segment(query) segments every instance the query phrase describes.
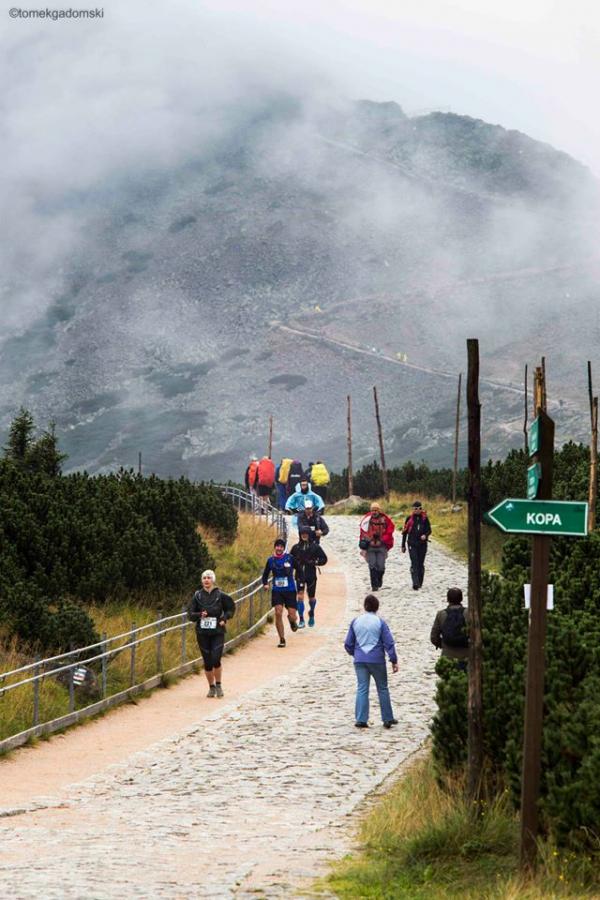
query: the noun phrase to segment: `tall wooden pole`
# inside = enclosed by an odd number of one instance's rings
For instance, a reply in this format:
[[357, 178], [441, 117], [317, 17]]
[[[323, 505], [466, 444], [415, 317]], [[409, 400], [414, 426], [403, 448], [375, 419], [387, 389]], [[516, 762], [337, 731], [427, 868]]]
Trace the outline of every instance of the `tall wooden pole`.
[[528, 423], [528, 364], [525, 365], [524, 380], [524, 422], [523, 426], [525, 455], [529, 456], [528, 437], [527, 427]]
[[468, 365], [467, 382], [468, 430], [468, 466], [469, 472], [468, 495], [468, 601], [470, 628], [469, 633], [468, 692], [468, 755], [467, 796], [474, 809], [478, 812], [482, 789], [484, 755], [483, 750], [483, 668], [481, 589], [481, 439], [480, 431], [481, 409], [479, 398], [479, 344], [477, 339], [467, 339]]
[[141, 475], [142, 473], [142, 453], [143, 452], [139, 451], [138, 456], [138, 474]]
[[272, 457], [273, 430], [273, 417], [272, 414], [269, 418], [269, 429], [268, 452], [268, 458], [271, 459]]
[[[522, 869], [526, 871], [532, 870], [536, 861], [538, 828], [538, 805], [541, 775], [541, 752], [542, 748], [547, 600], [550, 546], [551, 538], [547, 535], [540, 534], [532, 536], [531, 579], [531, 598], [528, 636], [521, 803], [520, 859]], [[535, 371], [535, 395], [536, 411], [539, 422], [539, 451], [532, 459], [540, 465], [541, 473], [536, 499], [549, 501], [552, 497], [554, 434], [554, 423], [545, 410], [547, 399], [545, 383], [545, 364]]]
[[588, 361], [588, 388], [590, 409], [591, 425], [590, 458], [589, 483], [588, 510], [588, 532], [592, 532], [595, 528], [597, 495], [598, 473], [598, 397], [593, 397], [591, 362]]
[[381, 462], [383, 485], [383, 491], [385, 499], [389, 500], [389, 488], [388, 483], [387, 470], [385, 461], [384, 448], [382, 429], [379, 408], [377, 392], [376, 386], [373, 387], [375, 410], [379, 441]]
[[462, 373], [459, 373], [457, 396], [455, 430], [454, 453], [454, 460], [452, 486], [452, 506], [456, 506], [456, 488], [457, 482], [458, 460], [459, 441], [460, 421], [460, 405], [461, 395]]
[[352, 429], [351, 406], [351, 396], [347, 395], [347, 436], [348, 458], [348, 495], [352, 496], [354, 492], [353, 481], [352, 447]]

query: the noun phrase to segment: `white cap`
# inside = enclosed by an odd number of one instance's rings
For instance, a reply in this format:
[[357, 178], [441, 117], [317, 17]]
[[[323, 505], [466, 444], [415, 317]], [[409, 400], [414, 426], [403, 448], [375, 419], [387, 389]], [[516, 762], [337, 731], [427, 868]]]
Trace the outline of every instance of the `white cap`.
[[307, 499], [304, 504], [304, 508], [312, 508], [314, 505], [312, 500], [308, 499]]

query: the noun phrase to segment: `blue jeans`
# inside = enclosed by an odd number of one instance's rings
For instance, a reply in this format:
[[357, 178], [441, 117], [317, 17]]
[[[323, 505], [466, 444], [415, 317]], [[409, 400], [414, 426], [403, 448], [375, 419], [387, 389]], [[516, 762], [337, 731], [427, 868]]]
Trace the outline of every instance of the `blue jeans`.
[[367, 722], [369, 717], [369, 699], [370, 677], [373, 676], [377, 689], [381, 712], [382, 721], [390, 721], [394, 718], [388, 686], [386, 663], [374, 663], [354, 662], [357, 679], [357, 688], [355, 712], [356, 722]]

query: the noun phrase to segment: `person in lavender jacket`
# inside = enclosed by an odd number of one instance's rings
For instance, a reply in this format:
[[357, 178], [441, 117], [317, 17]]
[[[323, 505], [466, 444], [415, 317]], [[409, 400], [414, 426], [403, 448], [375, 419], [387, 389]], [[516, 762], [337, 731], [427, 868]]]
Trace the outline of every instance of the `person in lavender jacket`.
[[377, 615], [379, 604], [378, 598], [369, 593], [364, 602], [365, 612], [354, 619], [350, 625], [344, 646], [347, 653], [353, 657], [357, 680], [357, 688], [355, 714], [357, 728], [368, 728], [370, 676], [373, 676], [377, 689], [384, 728], [389, 728], [398, 723], [393, 714], [388, 686], [385, 656], [387, 652], [394, 673], [398, 672], [398, 665], [393, 636], [386, 622]]

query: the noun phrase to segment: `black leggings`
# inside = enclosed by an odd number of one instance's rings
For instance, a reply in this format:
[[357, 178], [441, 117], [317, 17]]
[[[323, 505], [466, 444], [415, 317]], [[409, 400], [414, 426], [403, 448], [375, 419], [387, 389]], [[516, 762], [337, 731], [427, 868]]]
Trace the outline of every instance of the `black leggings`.
[[196, 634], [199, 648], [201, 652], [204, 664], [204, 668], [206, 672], [210, 672], [214, 668], [219, 668], [221, 664], [221, 659], [223, 652], [225, 640], [225, 633], [210, 633], [206, 631], [197, 630]]

